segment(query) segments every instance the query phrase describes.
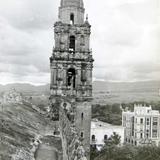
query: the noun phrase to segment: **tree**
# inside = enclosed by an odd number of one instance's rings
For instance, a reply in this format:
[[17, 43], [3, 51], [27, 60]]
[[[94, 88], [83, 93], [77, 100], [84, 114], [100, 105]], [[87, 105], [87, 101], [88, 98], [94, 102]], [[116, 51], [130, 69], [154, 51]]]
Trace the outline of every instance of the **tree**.
[[110, 136], [109, 141], [111, 141], [112, 145], [116, 145], [116, 146], [120, 144], [121, 140], [121, 136], [119, 135], [115, 132], [112, 133], [114, 134]]

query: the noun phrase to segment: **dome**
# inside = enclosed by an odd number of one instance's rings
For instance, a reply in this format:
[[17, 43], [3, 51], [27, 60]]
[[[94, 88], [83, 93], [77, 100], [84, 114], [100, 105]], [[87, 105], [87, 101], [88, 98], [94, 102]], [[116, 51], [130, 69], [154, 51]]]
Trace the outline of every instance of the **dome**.
[[72, 6], [79, 7], [83, 8], [84, 7], [83, 2], [83, 0], [61, 0], [61, 7], [65, 7]]

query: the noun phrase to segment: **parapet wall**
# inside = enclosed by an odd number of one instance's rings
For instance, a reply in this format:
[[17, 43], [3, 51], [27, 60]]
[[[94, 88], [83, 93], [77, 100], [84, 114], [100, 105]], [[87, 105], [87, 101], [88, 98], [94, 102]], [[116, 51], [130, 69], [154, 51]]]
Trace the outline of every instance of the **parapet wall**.
[[76, 126], [76, 114], [77, 110], [76, 109], [77, 105], [74, 99], [68, 99], [60, 97], [56, 97], [56, 100], [54, 101], [56, 104], [57, 105], [53, 104], [51, 105], [59, 109], [59, 130], [62, 142], [63, 154], [63, 160], [79, 160], [84, 159], [82, 160], [87, 160], [87, 156], [88, 152], [85, 151], [82, 141], [84, 140], [79, 136], [78, 129]]

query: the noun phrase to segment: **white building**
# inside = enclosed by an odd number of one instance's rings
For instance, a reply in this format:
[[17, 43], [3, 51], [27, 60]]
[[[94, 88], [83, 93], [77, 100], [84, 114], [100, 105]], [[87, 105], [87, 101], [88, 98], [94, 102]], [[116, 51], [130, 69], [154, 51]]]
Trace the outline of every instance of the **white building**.
[[125, 144], [140, 145], [148, 145], [153, 144], [159, 146], [160, 144], [160, 115], [159, 111], [154, 110], [153, 111], [151, 106], [147, 107], [148, 106], [139, 105], [135, 105], [134, 108], [134, 112], [129, 111], [125, 112], [122, 113], [122, 124], [124, 128], [124, 142]]
[[101, 150], [100, 149], [104, 146], [105, 143], [103, 142], [112, 135], [113, 135], [113, 132], [115, 132], [119, 135], [121, 136], [121, 144], [123, 144], [124, 140], [124, 128], [121, 126], [116, 126], [106, 123], [96, 120], [92, 120], [91, 125], [91, 132], [90, 143], [93, 147], [93, 145], [97, 147], [97, 149]]

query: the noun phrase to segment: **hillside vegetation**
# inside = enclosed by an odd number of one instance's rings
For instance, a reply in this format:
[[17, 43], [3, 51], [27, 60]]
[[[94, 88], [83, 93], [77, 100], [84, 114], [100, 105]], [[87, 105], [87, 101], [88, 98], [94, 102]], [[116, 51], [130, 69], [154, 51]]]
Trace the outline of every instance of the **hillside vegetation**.
[[[93, 104], [107, 104], [124, 103], [128, 103], [138, 101], [150, 102], [153, 101], [159, 101], [160, 99], [159, 91], [160, 87], [160, 81], [137, 82], [129, 83], [114, 83], [102, 81], [94, 81], [93, 84]], [[49, 84], [46, 85], [36, 86], [29, 84], [9, 84], [7, 85], [0, 85], [0, 94], [13, 88], [22, 93], [26, 96], [40, 96], [42, 95], [49, 96], [50, 92], [50, 88]]]
[[[28, 101], [25, 101], [25, 99], [21, 98], [18, 99], [15, 95], [10, 95], [6, 98], [9, 102], [5, 102], [1, 101], [0, 106], [0, 160], [35, 160], [39, 147], [43, 144], [48, 146], [48, 145], [52, 148], [57, 148], [57, 150], [61, 151], [61, 142], [59, 137], [57, 137], [53, 136], [54, 129], [55, 125], [50, 119], [48, 119], [43, 110], [34, 104]], [[12, 99], [12, 102], [8, 100], [8, 98]], [[38, 103], [41, 104], [42, 100]], [[13, 103], [13, 101], [15, 97], [15, 101]]]
[[160, 112], [160, 101], [154, 102], [153, 101], [149, 103], [148, 102], [140, 101], [138, 102], [136, 101], [131, 103], [127, 103], [117, 104], [119, 103], [112, 104], [108, 104], [104, 105], [100, 104], [96, 104], [92, 105], [92, 118], [95, 118], [101, 121], [109, 123], [115, 125], [121, 125], [122, 123], [122, 110], [129, 109], [127, 110], [133, 111], [134, 109], [134, 104], [141, 104], [149, 106], [150, 104], [152, 107], [152, 109], [157, 110], [159, 110]]

